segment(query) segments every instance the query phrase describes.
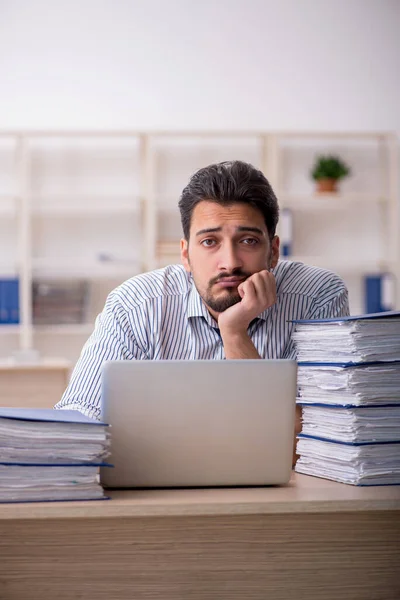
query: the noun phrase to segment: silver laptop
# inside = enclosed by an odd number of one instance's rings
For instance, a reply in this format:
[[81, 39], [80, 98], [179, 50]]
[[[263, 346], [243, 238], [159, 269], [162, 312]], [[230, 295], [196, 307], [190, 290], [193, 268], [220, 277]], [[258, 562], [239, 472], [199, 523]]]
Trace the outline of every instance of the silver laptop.
[[102, 419], [111, 425], [111, 455], [109, 460], [115, 468], [101, 468], [101, 481], [104, 486], [114, 488], [145, 488], [274, 485], [288, 483], [291, 473], [294, 433], [297, 362], [292, 360], [225, 360], [169, 361], [110, 361], [104, 365], [102, 393]]

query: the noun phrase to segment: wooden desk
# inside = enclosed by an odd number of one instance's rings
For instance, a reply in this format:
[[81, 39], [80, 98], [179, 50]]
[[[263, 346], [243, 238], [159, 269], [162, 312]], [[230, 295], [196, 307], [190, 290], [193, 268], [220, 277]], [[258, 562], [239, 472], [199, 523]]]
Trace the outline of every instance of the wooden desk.
[[98, 600], [143, 599], [178, 600], [259, 600], [263, 599], [328, 600], [400, 600], [400, 487], [358, 488], [296, 474], [290, 485], [283, 488], [153, 491], [121, 491], [112, 493], [112, 501], [63, 503], [0, 505], [0, 598], [6, 600], [89, 599]]
[[22, 364], [5, 361], [0, 361], [0, 406], [15, 407], [53, 408], [54, 404], [59, 401], [68, 383], [71, 365], [68, 361], [52, 360], [48, 359], [35, 364]]

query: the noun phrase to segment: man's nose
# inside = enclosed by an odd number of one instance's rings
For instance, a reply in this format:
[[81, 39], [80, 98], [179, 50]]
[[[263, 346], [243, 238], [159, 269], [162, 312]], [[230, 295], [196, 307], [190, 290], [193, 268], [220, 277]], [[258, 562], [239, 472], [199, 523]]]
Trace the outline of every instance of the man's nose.
[[227, 242], [222, 245], [220, 252], [219, 268], [222, 270], [233, 271], [234, 269], [241, 268], [243, 264], [240, 254], [239, 248], [235, 244], [231, 242]]

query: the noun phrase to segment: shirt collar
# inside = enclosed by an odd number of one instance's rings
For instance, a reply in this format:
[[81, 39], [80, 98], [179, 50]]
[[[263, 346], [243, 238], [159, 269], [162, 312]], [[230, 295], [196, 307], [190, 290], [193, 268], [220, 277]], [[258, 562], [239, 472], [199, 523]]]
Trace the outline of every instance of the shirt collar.
[[191, 288], [189, 292], [188, 298], [187, 313], [188, 318], [195, 317], [204, 317], [208, 324], [212, 327], [217, 327], [217, 324], [209, 312], [205, 304], [197, 290], [192, 277], [190, 279]]
[[270, 307], [259, 314], [257, 318], [266, 321], [271, 313], [273, 306]]

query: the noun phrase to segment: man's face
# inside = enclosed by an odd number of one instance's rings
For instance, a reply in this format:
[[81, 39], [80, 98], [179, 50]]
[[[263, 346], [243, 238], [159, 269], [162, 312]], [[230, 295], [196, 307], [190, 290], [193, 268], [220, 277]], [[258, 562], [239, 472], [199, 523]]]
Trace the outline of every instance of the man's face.
[[205, 200], [196, 205], [192, 215], [189, 242], [181, 239], [181, 257], [186, 270], [192, 274], [197, 290], [214, 317], [241, 300], [237, 288], [246, 279], [256, 272], [276, 266], [279, 256], [279, 238], [275, 236], [271, 244], [263, 216], [258, 210], [246, 204], [236, 203], [229, 206], [222, 206], [214, 202]]

